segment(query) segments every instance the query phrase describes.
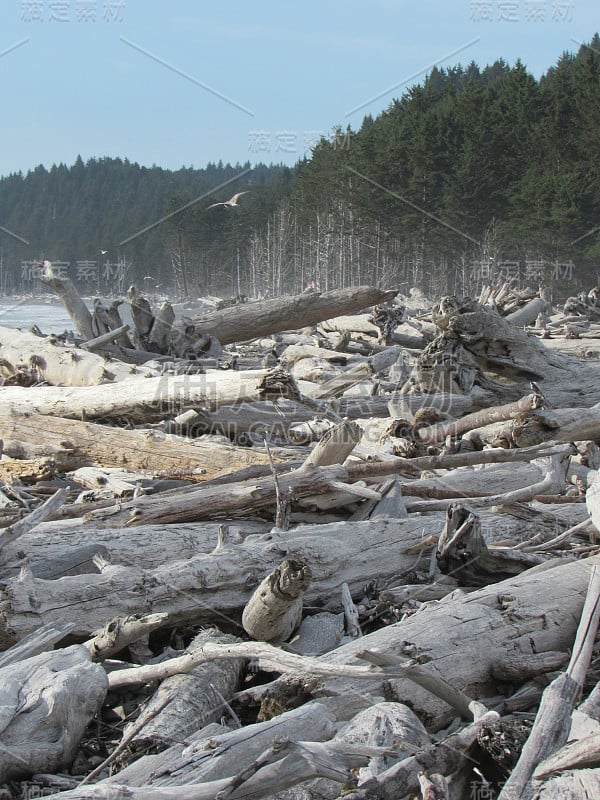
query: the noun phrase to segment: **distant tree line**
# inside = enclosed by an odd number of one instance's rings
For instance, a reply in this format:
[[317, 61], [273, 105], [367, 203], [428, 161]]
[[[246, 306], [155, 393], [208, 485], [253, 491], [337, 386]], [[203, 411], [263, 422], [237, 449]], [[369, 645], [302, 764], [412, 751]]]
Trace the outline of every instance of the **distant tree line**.
[[[363, 282], [406, 289], [414, 285], [435, 296], [445, 292], [472, 293], [483, 283], [507, 277], [517, 282], [552, 281], [560, 294], [597, 281], [600, 262], [600, 38], [597, 34], [575, 54], [566, 53], [537, 81], [519, 60], [512, 67], [502, 60], [481, 69], [477, 64], [432, 70], [422, 84], [413, 86], [375, 118], [367, 115], [357, 131], [339, 128], [331, 139], [322, 139], [296, 167], [209, 164], [206, 168], [169, 171], [155, 166], [147, 168], [119, 159], [100, 158], [10, 175], [0, 180], [0, 243], [3, 267], [0, 289], [20, 288], [20, 261], [41, 257], [61, 260], [94, 259], [103, 249], [133, 264], [132, 281], [151, 275], [155, 283], [180, 294], [271, 295], [301, 290], [313, 282], [324, 290]], [[247, 189], [237, 208], [207, 206]]]

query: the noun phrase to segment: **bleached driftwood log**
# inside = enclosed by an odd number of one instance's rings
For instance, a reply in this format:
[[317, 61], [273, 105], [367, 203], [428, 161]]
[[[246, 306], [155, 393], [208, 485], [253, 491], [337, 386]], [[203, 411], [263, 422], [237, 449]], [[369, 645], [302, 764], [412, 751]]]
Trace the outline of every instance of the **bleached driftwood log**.
[[398, 393], [391, 394], [388, 405], [390, 416], [394, 418], [413, 420], [415, 413], [425, 408], [432, 408], [453, 418], [460, 417], [473, 408], [473, 399], [468, 395], [457, 393]]
[[382, 351], [355, 365], [322, 383], [311, 395], [315, 399], [328, 399], [336, 397], [342, 394], [348, 389], [368, 379], [372, 378], [379, 373], [388, 368], [400, 357], [403, 348], [397, 347], [387, 347]]
[[331, 428], [325, 433], [305, 461], [303, 467], [323, 466], [341, 463], [348, 457], [361, 437], [362, 431], [357, 423], [346, 420]]
[[[171, 493], [168, 497], [140, 497], [122, 504], [120, 510], [94, 512], [95, 519], [110, 518], [110, 525], [135, 525], [162, 522], [179, 522], [215, 518], [238, 518], [258, 509], [275, 504], [277, 492], [273, 477], [269, 476], [235, 481], [222, 481]], [[405, 459], [400, 458], [370, 463], [356, 462], [317, 468], [301, 468], [288, 472], [278, 469], [280, 492], [299, 499], [342, 489], [359, 497], [381, 499], [374, 490], [362, 490], [355, 482], [397, 473], [402, 469], [449, 468], [468, 464], [526, 460], [539, 456], [544, 452], [571, 452], [570, 445], [559, 445], [546, 451], [538, 450], [507, 451], [503, 449], [445, 456]], [[529, 499], [550, 487], [550, 481], [538, 490], [533, 490]], [[447, 504], [439, 507], [445, 509]]]
[[[164, 680], [136, 720], [126, 726], [122, 738], [127, 739], [132, 728], [138, 731], [130, 741], [129, 746], [135, 749], [164, 748], [181, 741], [211, 722], [216, 722], [227, 713], [226, 704], [232, 697], [240, 680], [244, 663], [242, 659], [233, 659], [229, 661], [214, 661], [201, 664], [188, 673], [173, 676]], [[237, 640], [231, 635], [220, 634], [216, 629], [203, 630], [195, 637], [185, 651], [191, 653], [207, 641], [223, 643], [232, 643]]]
[[[93, 562], [94, 554], [99, 553], [111, 562], [151, 569], [171, 561], [188, 559], [199, 553], [211, 553], [217, 546], [220, 523], [214, 522], [114, 528], [108, 527], [99, 528], [78, 519], [65, 519], [41, 524], [2, 549], [4, 575], [14, 574], [19, 571], [26, 557], [28, 567], [37, 578], [56, 579], [68, 574], [98, 573], [98, 569]], [[272, 526], [269, 522], [240, 521], [226, 526], [231, 541], [242, 541], [248, 534], [267, 533]]]
[[484, 442], [504, 441], [513, 446], [529, 446], [547, 441], [566, 442], [600, 439], [600, 403], [589, 408], [562, 408], [547, 410], [539, 410], [523, 412], [504, 422], [500, 422], [473, 429], [472, 433], [477, 436]]
[[[361, 664], [356, 654], [367, 649], [420, 661], [424, 668], [437, 672], [435, 664], [443, 664], [443, 676], [452, 686], [480, 699], [497, 695], [497, 685], [493, 675], [494, 666], [506, 651], [519, 654], [528, 654], [566, 650], [571, 646], [584, 602], [592, 566], [600, 563], [600, 557], [595, 556], [584, 560], [554, 566], [544, 565], [464, 596], [456, 593], [436, 603], [428, 603], [402, 622], [367, 635], [321, 657], [328, 664]], [[449, 710], [445, 703], [409, 681], [395, 679], [389, 682], [388, 695], [400, 702], [408, 702], [427, 726], [439, 727], [448, 720]], [[326, 689], [335, 694], [348, 694], [355, 691], [382, 694], [382, 682], [352, 681], [338, 678], [325, 681]]]
[[145, 371], [111, 358], [106, 358], [70, 344], [63, 343], [54, 336], [43, 337], [16, 329], [0, 327], [0, 377], [9, 382], [20, 369], [37, 376], [37, 379], [54, 385], [83, 387], [96, 386], [102, 383], [127, 380], [136, 374], [148, 374], [149, 370]]
[[22, 413], [0, 410], [0, 438], [37, 444], [43, 429], [46, 444], [63, 448], [68, 441], [70, 467], [75, 468], [94, 464], [131, 469], [145, 469], [164, 475], [189, 477], [195, 480], [212, 477], [221, 472], [228, 472], [251, 465], [268, 464], [267, 456], [252, 449], [212, 443], [179, 440], [154, 430], [129, 430], [57, 417], [51, 417], [34, 413]]
[[[324, 704], [312, 702], [298, 708], [284, 713], [273, 719], [211, 737], [214, 746], [206, 749], [206, 741], [201, 732], [191, 736], [186, 744], [177, 745], [158, 755], [147, 757], [131, 765], [104, 782], [107, 786], [124, 783], [132, 786], [148, 784], [176, 786], [183, 783], [215, 780], [238, 772], [241, 767], [250, 763], [273, 743], [276, 737], [294, 740], [305, 739], [320, 741], [330, 739], [335, 732], [335, 716]], [[165, 764], [180, 763], [181, 771], [179, 777], [158, 774]]]
[[370, 337], [376, 342], [380, 334], [379, 328], [372, 322], [370, 314], [353, 314], [349, 313], [328, 318], [320, 322], [318, 329], [326, 333], [333, 332], [338, 332], [344, 334], [365, 334]]
[[464, 416], [458, 420], [449, 422], [442, 422], [419, 429], [418, 436], [425, 443], [443, 442], [447, 436], [458, 437], [468, 431], [481, 428], [486, 425], [509, 420], [526, 412], [540, 408], [541, 399], [537, 394], [532, 393], [513, 403], [490, 407]]
[[[117, 341], [121, 344], [129, 329], [129, 325], [125, 324], [113, 330], [110, 330], [92, 339], [82, 343], [80, 346], [82, 349], [90, 351], [101, 350], [104, 345]], [[125, 347], [130, 348], [131, 344], [127, 339], [126, 342]]]
[[132, 421], [145, 422], [166, 418], [196, 405], [212, 408], [224, 404], [284, 397], [298, 399], [298, 391], [292, 379], [281, 370], [250, 370], [246, 371], [214, 371], [197, 375], [167, 375], [148, 378], [137, 378], [120, 381], [117, 392], [113, 385], [65, 387], [39, 386], [35, 391], [15, 386], [0, 387], [0, 402], [6, 408], [12, 406], [22, 411], [74, 419], [125, 418]]
[[508, 314], [505, 318], [517, 327], [521, 327], [531, 325], [535, 321], [539, 314], [544, 314], [551, 310], [550, 303], [543, 297], [536, 297], [521, 308]]
[[531, 732], [513, 772], [505, 784], [499, 796], [499, 800], [530, 800], [536, 791], [532, 778], [536, 766], [545, 758], [550, 756], [566, 743], [571, 726], [571, 715], [582, 691], [585, 678], [590, 662], [596, 633], [600, 617], [600, 571], [597, 567], [592, 570], [587, 594], [576, 636], [571, 659], [566, 671], [560, 674], [545, 691]]
[[77, 645], [68, 648], [43, 653], [3, 667], [0, 671], [2, 722], [2, 747], [0, 751], [0, 781], [27, 777], [35, 773], [59, 771], [69, 766], [84, 730], [104, 700], [107, 688], [107, 678], [103, 668], [92, 663], [87, 648]]
[[394, 297], [397, 292], [381, 290], [365, 286], [321, 292], [313, 292], [275, 298], [236, 306], [213, 312], [202, 317], [194, 319], [196, 333], [209, 333], [216, 337], [222, 345], [255, 338], [284, 330], [292, 330], [314, 324], [341, 314], [351, 314], [379, 302], [383, 302]]
[[[169, 613], [171, 623], [187, 621], [199, 624], [218, 621], [222, 615], [238, 614], [266, 573], [278, 565], [283, 557], [309, 564], [313, 575], [305, 600], [312, 604], [320, 599], [334, 610], [342, 610], [338, 587], [345, 580], [353, 593], [361, 591], [367, 581], [409, 571], [418, 556], [406, 553], [406, 549], [422, 539], [423, 519], [402, 520], [303, 526], [286, 532], [252, 536], [239, 544], [230, 543], [211, 554], [200, 554], [183, 561], [170, 562], [153, 569], [108, 564], [102, 559], [97, 559], [99, 574], [71, 575], [55, 581], [36, 578], [25, 567], [18, 576], [4, 580], [0, 603], [0, 649], [5, 649], [41, 625], [58, 619], [75, 623], [74, 635], [87, 637], [115, 616], [123, 617], [130, 614]], [[396, 554], [392, 560], [386, 554], [391, 552]], [[442, 528], [437, 521], [436, 531]]]

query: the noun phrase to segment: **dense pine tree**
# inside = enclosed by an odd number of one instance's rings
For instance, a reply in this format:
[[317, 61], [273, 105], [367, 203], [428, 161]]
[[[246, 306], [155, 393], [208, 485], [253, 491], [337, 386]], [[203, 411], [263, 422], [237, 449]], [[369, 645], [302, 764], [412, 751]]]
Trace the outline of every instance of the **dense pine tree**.
[[[473, 263], [540, 261], [575, 265], [573, 281], [583, 285], [596, 279], [600, 245], [600, 39], [597, 34], [575, 54], [566, 53], [537, 81], [519, 60], [512, 67], [501, 59], [483, 68], [474, 63], [434, 69], [420, 85], [412, 86], [377, 117], [366, 116], [357, 131], [339, 127], [293, 168], [257, 165], [241, 179], [217, 190], [251, 165], [208, 164], [204, 170], [185, 168], [175, 171], [142, 167], [126, 160], [102, 158], [44, 167], [0, 179], [0, 225], [30, 242], [29, 246], [0, 230], [4, 288], [20, 288], [21, 260], [97, 260], [104, 249], [110, 259], [125, 258], [132, 266], [129, 279], [139, 282], [149, 274], [155, 284], [183, 293], [260, 294], [302, 290], [312, 280], [325, 289], [364, 281], [407, 288], [414, 283], [431, 292], [473, 289], [487, 276], [471, 271]], [[207, 206], [243, 189], [248, 191], [237, 209]]]

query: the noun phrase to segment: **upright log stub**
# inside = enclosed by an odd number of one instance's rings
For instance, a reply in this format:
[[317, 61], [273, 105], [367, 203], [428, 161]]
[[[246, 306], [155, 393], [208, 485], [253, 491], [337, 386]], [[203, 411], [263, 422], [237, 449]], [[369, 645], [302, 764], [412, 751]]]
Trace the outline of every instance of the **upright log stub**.
[[242, 617], [242, 624], [247, 633], [255, 639], [263, 641], [287, 640], [300, 623], [302, 618], [302, 597], [310, 582], [312, 576], [310, 568], [303, 562], [292, 559], [286, 559], [271, 572], [259, 585], [246, 605]]
[[285, 330], [292, 330], [317, 323], [342, 314], [351, 314], [373, 305], [391, 300], [396, 294], [396, 290], [386, 291], [367, 286], [361, 286], [324, 292], [314, 292], [291, 295], [240, 305], [214, 312], [193, 320], [196, 333], [207, 332], [216, 337], [222, 345], [254, 338]]

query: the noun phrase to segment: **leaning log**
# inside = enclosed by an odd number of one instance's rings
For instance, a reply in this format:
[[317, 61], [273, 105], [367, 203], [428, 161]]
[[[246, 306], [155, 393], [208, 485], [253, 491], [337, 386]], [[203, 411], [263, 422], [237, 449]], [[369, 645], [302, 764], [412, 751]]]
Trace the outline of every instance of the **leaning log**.
[[92, 321], [92, 317], [90, 313], [70, 278], [63, 278], [59, 277], [53, 272], [51, 262], [43, 261], [43, 271], [40, 277], [41, 282], [50, 287], [61, 299], [68, 313], [81, 335], [86, 339], [93, 339], [97, 334], [93, 331]]
[[514, 414], [512, 419], [505, 422], [491, 423], [478, 428], [473, 428], [470, 435], [476, 435], [485, 443], [504, 443], [508, 446], [527, 447], [549, 441], [561, 442], [592, 441], [600, 438], [600, 403], [588, 408], [560, 408], [548, 410], [532, 410]]
[[386, 291], [366, 286], [362, 286], [323, 292], [313, 292], [279, 297], [247, 304], [238, 305], [194, 319], [196, 333], [208, 333], [216, 337], [222, 345], [255, 338], [284, 330], [292, 330], [314, 324], [342, 314], [351, 314], [374, 304], [390, 300], [396, 295], [396, 291]]

